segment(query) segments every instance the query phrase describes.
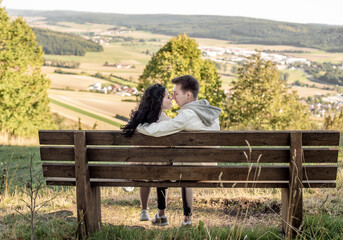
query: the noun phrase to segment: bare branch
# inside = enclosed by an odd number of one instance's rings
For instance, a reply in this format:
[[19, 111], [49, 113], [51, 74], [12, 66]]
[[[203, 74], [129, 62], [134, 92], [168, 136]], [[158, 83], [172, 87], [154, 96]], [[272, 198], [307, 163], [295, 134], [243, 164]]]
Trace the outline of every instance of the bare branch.
[[42, 203], [37, 205], [38, 209], [37, 207], [37, 211], [47, 204], [49, 202], [56, 198], [58, 195], [56, 194], [55, 196], [50, 199], [45, 201], [45, 202]]
[[22, 199], [19, 200], [23, 202], [24, 202], [29, 209], [31, 209], [31, 205], [24, 200]]
[[14, 209], [15, 211], [25, 218], [25, 220], [30, 221], [31, 221], [31, 220], [19, 211], [16, 209]]

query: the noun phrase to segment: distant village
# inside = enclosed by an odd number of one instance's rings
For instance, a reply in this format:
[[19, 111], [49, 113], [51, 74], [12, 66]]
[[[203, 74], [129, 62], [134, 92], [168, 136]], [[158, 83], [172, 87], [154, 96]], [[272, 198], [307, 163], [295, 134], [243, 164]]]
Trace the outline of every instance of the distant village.
[[[257, 53], [256, 51], [247, 50], [238, 48], [226, 48], [204, 47], [198, 47], [201, 49], [203, 58], [218, 62], [236, 64]], [[324, 117], [329, 112], [341, 111], [343, 107], [343, 94], [338, 94], [334, 96], [326, 96], [328, 97], [317, 95], [322, 101], [314, 103], [309, 103], [303, 100], [303, 104], [308, 104], [308, 108], [313, 115], [319, 117]], [[122, 96], [135, 96], [139, 94], [138, 90], [134, 87], [130, 87], [117, 84], [109, 85], [100, 83], [96, 83], [88, 87], [90, 91], [100, 92], [107, 94], [114, 94]], [[292, 69], [296, 63], [305, 64], [310, 66], [311, 62], [304, 58], [298, 58], [283, 56], [285, 55], [267, 53], [261, 52], [261, 57], [265, 60], [270, 60], [276, 63], [279, 70], [291, 68]], [[129, 65], [123, 65], [115, 63], [105, 63], [106, 66], [112, 66], [118, 68], [133, 68]], [[228, 91], [224, 92], [229, 95]]]
[[[246, 58], [258, 53], [257, 51], [249, 50], [238, 48], [230, 48], [208, 47], [199, 47], [202, 53], [202, 58], [209, 59], [216, 62], [236, 64], [239, 62], [243, 62]], [[261, 52], [262, 59], [267, 61], [270, 60], [276, 63], [279, 70], [284, 70], [292, 67], [296, 63], [305, 64], [310, 66], [311, 62], [304, 58], [300, 58], [288, 57], [283, 55]]]
[[338, 94], [334, 96], [322, 97], [320, 102], [314, 103], [308, 105], [310, 111], [314, 116], [319, 117], [324, 117], [331, 112], [331, 114], [334, 114], [335, 112], [339, 112], [342, 110], [343, 106], [343, 96], [342, 94]]
[[135, 96], [139, 93], [137, 89], [138, 88], [125, 86], [118, 84], [114, 84], [110, 85], [101, 83], [99, 82], [100, 83], [96, 83], [89, 86], [89, 91], [98, 92], [106, 94], [114, 94], [122, 96]]

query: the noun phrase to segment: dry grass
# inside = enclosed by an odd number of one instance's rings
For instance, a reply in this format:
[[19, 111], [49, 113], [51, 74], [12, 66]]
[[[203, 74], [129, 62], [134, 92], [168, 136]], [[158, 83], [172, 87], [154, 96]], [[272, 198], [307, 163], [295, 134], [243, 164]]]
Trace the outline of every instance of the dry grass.
[[87, 92], [59, 91], [61, 90], [49, 90], [49, 97], [72, 106], [83, 109], [89, 112], [93, 112], [98, 115], [103, 115], [108, 118], [112, 118], [117, 114], [128, 117], [131, 112], [131, 110], [135, 108], [137, 104], [136, 102], [122, 102], [123, 99], [135, 99], [135, 97], [122, 97], [117, 95], [111, 94], [103, 94]]
[[8, 133], [9, 132], [1, 131], [0, 134], [0, 145], [26, 146], [37, 146], [39, 145], [39, 141], [37, 137], [29, 137], [13, 136]]
[[[206, 228], [216, 227], [231, 228], [235, 226], [241, 229], [259, 229], [275, 227], [281, 231], [281, 221], [280, 210], [281, 194], [279, 189], [224, 189], [218, 188], [214, 189], [194, 188], [193, 221], [194, 225], [198, 228], [198, 223], [203, 222]], [[135, 229], [139, 228], [152, 231], [161, 229], [168, 231], [178, 227], [183, 218], [181, 190], [177, 188], [170, 188], [168, 193], [166, 214], [171, 224], [167, 227], [153, 227], [150, 222], [139, 222], [140, 209], [139, 196], [139, 188], [130, 193], [126, 193], [119, 188], [113, 187], [103, 187], [101, 191], [102, 207], [102, 221], [106, 226], [110, 225], [119, 226], [123, 225]], [[43, 202], [57, 195], [55, 199], [42, 208], [38, 214], [40, 219], [44, 219], [51, 231], [56, 231], [57, 239], [64, 237], [70, 238], [76, 230], [76, 200], [75, 187], [48, 187], [43, 189], [39, 196], [38, 201]], [[340, 156], [336, 189], [304, 189], [304, 208], [305, 216], [317, 216], [324, 213], [334, 218], [342, 215], [343, 197], [343, 180], [342, 161]], [[25, 225], [24, 221], [16, 213], [15, 209], [28, 214], [28, 210], [22, 200], [28, 200], [21, 187], [11, 179], [7, 179], [4, 194], [0, 203], [0, 236], [11, 236], [11, 239], [19, 239], [18, 230]], [[21, 175], [25, 172], [22, 165], [26, 155], [14, 147], [15, 152], [13, 157], [14, 163], [18, 165], [10, 170]], [[157, 211], [156, 196], [156, 191], [153, 187], [149, 202], [149, 213], [152, 218]], [[40, 168], [41, 164], [38, 159], [36, 167]], [[304, 235], [298, 239], [310, 239]], [[332, 239], [330, 238], [320, 237], [317, 239]], [[283, 239], [276, 236], [274, 239]], [[15, 156], [18, 155], [21, 162]], [[250, 154], [247, 152], [248, 159]], [[69, 231], [65, 230], [68, 226]]]
[[291, 90], [293, 91], [293, 90], [297, 91], [297, 94], [301, 97], [307, 97], [311, 96], [320, 95], [335, 94], [336, 92], [337, 91], [327, 90], [317, 88], [303, 87], [293, 86]]
[[[280, 199], [280, 191], [268, 190], [216, 189], [195, 189], [194, 193], [193, 222], [197, 225], [201, 220], [207, 228], [216, 227], [231, 227], [238, 226], [243, 229], [250, 228], [267, 228], [273, 226], [281, 230]], [[152, 226], [149, 221], [145, 222], [139, 221], [140, 208], [139, 203], [139, 193], [137, 188], [131, 193], [125, 193], [119, 188], [102, 188], [101, 192], [102, 198], [102, 222], [106, 224], [112, 224], [116, 226], [124, 225], [134, 227], [141, 227], [147, 230], [159, 229], [162, 227]], [[56, 188], [47, 188], [41, 194], [40, 202], [54, 197], [57, 192], [58, 196], [44, 207], [39, 214], [42, 217], [55, 214], [57, 218], [61, 218], [70, 221], [76, 221], [75, 188], [68, 188], [65, 190], [56, 191]], [[311, 194], [306, 193], [304, 199], [305, 210], [306, 214], [317, 214], [321, 211], [326, 211], [333, 215], [339, 214], [338, 209], [335, 209], [330, 202], [337, 201], [343, 197], [342, 193], [334, 195], [328, 194], [324, 191], [313, 190]], [[170, 225], [162, 229], [168, 229], [177, 228], [183, 219], [181, 189], [169, 189], [167, 210], [166, 212]], [[25, 212], [25, 207], [20, 199], [27, 200], [18, 188], [14, 193], [6, 194], [0, 204], [1, 214], [0, 218], [16, 213], [14, 208]], [[150, 208], [149, 213], [151, 218], [157, 212], [156, 199], [156, 191], [153, 189], [150, 196], [149, 206]], [[329, 195], [329, 201], [324, 202]]]
[[60, 74], [48, 73], [47, 76], [51, 81], [51, 88], [69, 89], [76, 90], [89, 90], [89, 86], [96, 83], [108, 83], [108, 81], [93, 77], [87, 76], [78, 75]]
[[56, 31], [71, 33], [80, 32], [101, 32], [114, 27], [114, 25], [99, 24], [91, 23], [80, 24], [76, 23], [68, 22], [59, 22], [55, 25], [50, 25], [45, 22], [43, 22], [39, 24], [32, 24], [29, 26], [43, 28], [47, 28], [51, 30]]

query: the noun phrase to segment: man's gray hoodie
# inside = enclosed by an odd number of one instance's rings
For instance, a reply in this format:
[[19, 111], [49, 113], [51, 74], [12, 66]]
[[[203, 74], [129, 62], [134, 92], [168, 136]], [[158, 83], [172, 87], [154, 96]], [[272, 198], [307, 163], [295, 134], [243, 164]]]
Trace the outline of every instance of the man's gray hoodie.
[[210, 105], [208, 101], [205, 99], [200, 99], [202, 100], [194, 101], [184, 105], [182, 108], [182, 110], [187, 109], [193, 110], [203, 122], [206, 126], [208, 126], [212, 125], [216, 118], [218, 118], [222, 110], [220, 108]]
[[204, 99], [199, 100], [191, 102], [185, 105], [178, 111], [178, 115], [174, 118], [167, 121], [164, 121], [157, 123], [138, 125], [137, 129], [139, 132], [146, 135], [158, 137], [173, 134], [184, 130], [188, 131], [209, 130], [220, 130], [219, 123], [219, 116], [221, 112], [221, 109], [210, 105], [208, 101]]

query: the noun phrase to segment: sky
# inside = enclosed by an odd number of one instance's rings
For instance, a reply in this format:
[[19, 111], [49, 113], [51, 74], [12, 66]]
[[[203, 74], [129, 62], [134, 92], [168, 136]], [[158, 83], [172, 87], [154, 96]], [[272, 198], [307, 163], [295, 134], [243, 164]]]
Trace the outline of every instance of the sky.
[[50, 10], [69, 10], [95, 12], [117, 13], [136, 14], [155, 14], [160, 13], [169, 14], [202, 15], [242, 16], [290, 22], [303, 23], [316, 23], [336, 25], [343, 25], [343, 0], [233, 0], [212, 0], [208, 1], [194, 0], [172, 0], [168, 1], [160, 0], [119, 0], [115, 1], [107, 0], [59, 0], [55, 1], [43, 0], [2, 0], [1, 6], [12, 9]]

